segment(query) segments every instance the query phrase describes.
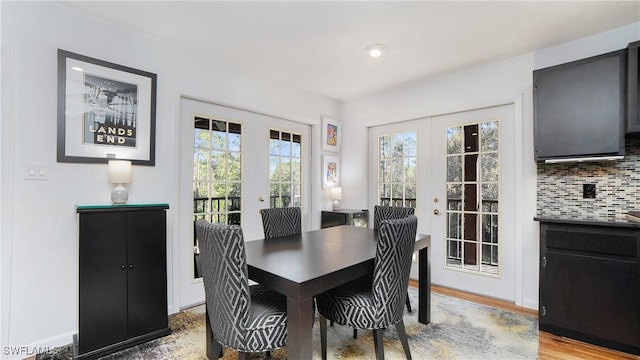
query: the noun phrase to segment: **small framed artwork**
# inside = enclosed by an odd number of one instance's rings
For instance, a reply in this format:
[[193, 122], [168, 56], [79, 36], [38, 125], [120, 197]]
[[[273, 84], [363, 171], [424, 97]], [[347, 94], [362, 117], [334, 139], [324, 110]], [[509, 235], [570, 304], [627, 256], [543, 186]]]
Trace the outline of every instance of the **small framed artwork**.
[[322, 165], [323, 189], [340, 186], [340, 160], [338, 156], [332, 155], [322, 155]]
[[108, 158], [131, 160], [136, 165], [155, 165], [155, 143], [157, 74], [151, 73], [123, 66], [58, 49], [58, 96], [57, 161], [76, 163], [106, 163]]
[[342, 126], [340, 122], [323, 116], [322, 121], [322, 151], [338, 152], [338, 154], [341, 150]]

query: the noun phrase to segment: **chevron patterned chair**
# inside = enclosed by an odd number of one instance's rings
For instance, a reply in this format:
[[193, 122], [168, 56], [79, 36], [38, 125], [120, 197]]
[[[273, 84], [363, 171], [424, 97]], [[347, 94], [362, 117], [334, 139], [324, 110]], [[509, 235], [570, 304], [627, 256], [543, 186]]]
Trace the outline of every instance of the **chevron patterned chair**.
[[239, 350], [238, 359], [249, 359], [249, 353], [258, 352], [268, 352], [274, 349], [286, 346], [287, 338], [287, 322], [286, 297], [270, 290], [261, 285], [249, 285], [244, 241], [241, 227], [236, 225], [213, 224], [200, 219], [196, 223], [197, 236], [200, 242], [202, 275], [205, 290], [208, 327], [207, 332], [207, 358], [219, 358], [223, 346]]
[[391, 325], [395, 325], [407, 359], [411, 359], [410, 351], [403, 321], [403, 310], [406, 296], [412, 257], [417, 229], [417, 219], [413, 214], [406, 218], [395, 220], [385, 220], [380, 222], [372, 282], [367, 283], [357, 280], [331, 290], [316, 297], [316, 301], [319, 317], [321, 336], [322, 359], [327, 360], [327, 323], [328, 319], [340, 324], [356, 328], [373, 330], [374, 345], [377, 359], [384, 359], [383, 338], [383, 331]]
[[[406, 218], [410, 215], [414, 215], [415, 211], [415, 208], [405, 207], [376, 206], [375, 206], [374, 209], [374, 230], [377, 230], [381, 221], [385, 220]], [[412, 312], [411, 304], [409, 298], [407, 291], [406, 306], [408, 312]]]
[[264, 234], [265, 239], [291, 235], [301, 233], [301, 209], [298, 207], [287, 207], [285, 208], [275, 208], [261, 209], [260, 211], [262, 219]]

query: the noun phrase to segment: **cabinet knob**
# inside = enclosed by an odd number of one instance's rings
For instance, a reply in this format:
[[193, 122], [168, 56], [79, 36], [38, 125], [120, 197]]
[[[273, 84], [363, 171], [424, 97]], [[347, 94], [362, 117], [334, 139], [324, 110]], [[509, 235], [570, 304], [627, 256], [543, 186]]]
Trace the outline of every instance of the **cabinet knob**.
[[121, 270], [125, 270], [126, 268], [126, 266], [125, 265], [121, 265], [120, 269], [121, 267]]
[[134, 268], [133, 264], [129, 264], [129, 269], [133, 269]]

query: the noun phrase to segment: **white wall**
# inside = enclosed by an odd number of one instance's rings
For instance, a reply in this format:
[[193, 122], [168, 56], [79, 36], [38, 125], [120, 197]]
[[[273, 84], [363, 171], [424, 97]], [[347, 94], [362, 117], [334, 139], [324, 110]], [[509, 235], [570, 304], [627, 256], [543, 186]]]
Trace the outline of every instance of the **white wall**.
[[369, 182], [365, 177], [368, 172], [367, 127], [383, 124], [515, 102], [516, 106], [516, 119], [520, 119], [519, 131], [523, 135], [518, 141], [521, 150], [517, 164], [516, 186], [519, 195], [517, 213], [517, 234], [522, 238], [515, 240], [520, 244], [516, 253], [520, 256], [517, 278], [515, 300], [518, 305], [533, 308], [538, 307], [538, 224], [532, 220], [536, 211], [536, 165], [533, 158], [532, 70], [623, 48], [630, 42], [640, 39], [640, 22], [579, 40], [519, 56], [432, 78], [419, 80], [370, 95], [344, 104], [342, 117], [346, 134], [363, 134], [359, 136], [349, 136], [349, 141], [343, 143], [343, 154], [350, 154], [343, 158], [343, 206], [347, 208], [358, 208], [368, 205], [367, 189], [361, 185]]
[[[168, 212], [168, 276], [169, 312], [178, 311], [179, 272], [193, 264], [178, 264], [179, 245], [188, 229], [179, 229], [177, 214], [190, 209], [180, 209], [178, 195], [178, 148], [186, 144], [178, 144], [179, 95], [183, 94], [249, 109], [310, 124], [319, 124], [322, 115], [339, 118], [340, 106], [336, 101], [230, 71], [185, 49], [159, 39], [96, 19], [59, 4], [44, 2], [2, 2], [2, 154], [2, 229], [2, 331], [1, 346], [57, 346], [70, 343], [77, 328], [77, 227], [76, 204], [109, 203], [110, 186], [106, 179], [106, 165], [56, 163], [57, 53], [58, 48], [158, 74], [156, 149], [155, 167], [134, 166], [134, 182], [129, 187], [131, 203], [166, 202], [172, 206]], [[46, 165], [49, 179], [45, 181], [24, 180], [25, 163], [40, 163]], [[319, 193], [313, 200], [313, 213], [320, 213], [322, 199]], [[319, 168], [319, 154], [314, 157], [312, 167]]]

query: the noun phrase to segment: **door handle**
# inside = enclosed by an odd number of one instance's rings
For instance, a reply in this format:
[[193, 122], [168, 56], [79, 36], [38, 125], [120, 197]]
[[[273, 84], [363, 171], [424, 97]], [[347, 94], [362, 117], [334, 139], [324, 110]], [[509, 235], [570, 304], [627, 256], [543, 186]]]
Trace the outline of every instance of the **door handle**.
[[438, 209], [434, 209], [433, 212], [434, 215], [439, 215], [440, 213]]

